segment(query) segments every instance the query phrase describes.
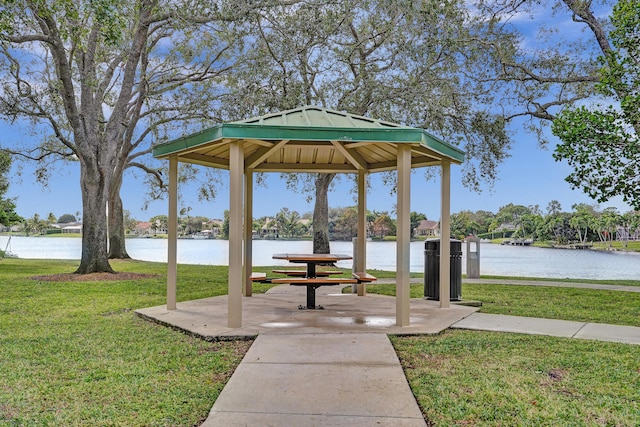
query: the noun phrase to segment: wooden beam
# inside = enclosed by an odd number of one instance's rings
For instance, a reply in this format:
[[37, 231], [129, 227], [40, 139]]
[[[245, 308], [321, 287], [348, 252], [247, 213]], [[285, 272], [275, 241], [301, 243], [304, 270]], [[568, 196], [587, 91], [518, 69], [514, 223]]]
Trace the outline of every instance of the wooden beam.
[[[370, 163], [369, 165], [369, 169], [368, 169], [370, 173], [379, 172], [384, 172], [396, 170], [397, 166], [397, 161], [384, 161], [386, 162]], [[436, 166], [441, 164], [441, 160], [435, 160], [431, 158], [427, 157], [417, 157], [411, 159], [411, 168], [427, 167]]]
[[255, 144], [265, 147], [271, 147], [273, 144], [273, 142], [259, 139], [245, 139], [245, 141]]
[[413, 157], [412, 160], [412, 168], [427, 167], [436, 166], [440, 164], [442, 162], [439, 160], [434, 160], [433, 158], [425, 156], [421, 156], [423, 157]]
[[229, 160], [222, 158], [211, 157], [196, 153], [188, 153], [190, 154], [180, 156], [180, 161], [188, 163], [196, 164], [209, 167], [213, 167], [223, 169], [229, 169]]
[[283, 140], [279, 142], [268, 147], [263, 148], [257, 151], [246, 159], [245, 164], [246, 169], [254, 169], [272, 154], [281, 148], [289, 142], [289, 140]]
[[347, 150], [341, 142], [337, 141], [331, 141], [337, 151], [341, 153], [356, 169], [361, 170], [367, 170], [368, 166], [367, 162], [356, 152], [358, 151]]
[[349, 150], [362, 147], [373, 145], [380, 142], [370, 141], [366, 141], [368, 142], [345, 142], [345, 148], [349, 149]]
[[341, 164], [337, 165], [327, 164], [300, 164], [278, 163], [263, 163], [254, 170], [256, 172], [298, 172], [321, 173], [332, 173], [336, 172], [345, 173], [356, 173], [357, 169], [353, 166], [348, 164]]

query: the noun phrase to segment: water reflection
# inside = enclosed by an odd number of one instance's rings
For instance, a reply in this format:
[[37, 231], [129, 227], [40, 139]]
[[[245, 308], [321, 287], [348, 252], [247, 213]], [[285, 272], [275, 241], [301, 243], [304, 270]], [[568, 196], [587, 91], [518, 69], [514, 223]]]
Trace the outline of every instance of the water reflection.
[[288, 328], [299, 328], [303, 326], [304, 326], [304, 324], [300, 322], [267, 322], [260, 324], [260, 326], [270, 328], [277, 328], [281, 329]]
[[319, 320], [327, 321], [326, 322], [331, 324], [347, 326], [360, 325], [372, 327], [385, 327], [383, 328], [394, 326], [396, 323], [396, 319], [391, 317], [371, 316], [359, 316], [355, 317], [325, 317]]

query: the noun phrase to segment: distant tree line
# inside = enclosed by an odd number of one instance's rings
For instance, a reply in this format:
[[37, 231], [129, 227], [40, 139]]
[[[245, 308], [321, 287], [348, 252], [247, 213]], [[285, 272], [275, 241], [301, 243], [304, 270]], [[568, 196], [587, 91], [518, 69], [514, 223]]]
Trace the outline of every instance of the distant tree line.
[[[538, 241], [548, 241], [561, 245], [599, 241], [610, 246], [614, 240], [621, 241], [624, 248], [630, 240], [640, 240], [640, 211], [621, 213], [615, 208], [607, 208], [600, 210], [595, 205], [573, 204], [571, 212], [563, 212], [561, 205], [557, 200], [551, 200], [544, 211], [537, 205], [516, 205], [511, 203], [501, 207], [497, 213], [483, 210], [474, 211], [466, 210], [451, 214], [451, 237], [461, 239], [471, 235], [489, 239], [504, 238], [532, 239]], [[283, 207], [274, 215], [253, 219], [253, 229], [256, 236], [269, 239], [303, 239], [312, 237], [313, 217], [311, 212], [305, 214]], [[349, 241], [357, 236], [357, 207], [338, 207], [329, 209], [329, 231], [331, 240]], [[228, 238], [228, 210], [222, 220], [215, 220], [202, 216], [190, 216], [190, 207], [179, 210], [178, 229], [179, 235], [190, 235], [200, 233], [209, 227], [220, 226], [220, 237]], [[367, 211], [367, 237], [377, 241], [396, 236], [396, 219], [391, 211]], [[52, 212], [44, 219], [37, 214], [20, 222], [23, 232], [28, 235], [38, 235], [61, 231], [52, 224], [74, 223], [80, 212], [74, 214], [65, 214], [56, 219]], [[158, 215], [149, 219], [151, 230], [156, 234], [162, 234], [168, 228], [168, 216]], [[139, 222], [125, 210], [125, 226], [129, 234], [134, 231]], [[411, 212], [411, 235], [426, 216], [422, 213]]]
[[496, 214], [486, 211], [462, 211], [451, 215], [451, 235], [460, 238], [470, 235], [475, 235], [482, 238], [496, 238], [500, 237], [529, 238], [540, 241], [551, 241], [560, 245], [575, 243], [585, 244], [589, 242], [598, 241], [611, 245], [614, 240], [621, 240], [625, 248], [630, 240], [638, 240], [640, 236], [640, 212], [632, 211], [622, 214], [615, 208], [606, 208], [600, 211], [596, 206], [585, 204], [574, 204], [571, 212], [563, 212], [559, 201], [553, 200], [548, 205], [544, 213], [538, 205], [528, 206], [509, 204], [500, 208]]

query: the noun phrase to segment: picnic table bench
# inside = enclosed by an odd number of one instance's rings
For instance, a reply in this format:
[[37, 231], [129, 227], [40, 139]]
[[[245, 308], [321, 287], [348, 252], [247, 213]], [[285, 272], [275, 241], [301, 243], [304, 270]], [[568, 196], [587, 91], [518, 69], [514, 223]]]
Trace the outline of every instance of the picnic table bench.
[[312, 278], [304, 277], [289, 277], [285, 278], [280, 278], [272, 279], [271, 283], [282, 284], [288, 284], [294, 286], [307, 286], [306, 302], [306, 306], [299, 305], [299, 309], [323, 309], [323, 306], [316, 306], [315, 298], [316, 294], [315, 292], [318, 287], [335, 285], [339, 284], [358, 283], [358, 279], [352, 278], [324, 277], [316, 277]]
[[[277, 269], [271, 272], [278, 274], [283, 274], [288, 276], [297, 277], [307, 277], [307, 270], [289, 270]], [[315, 273], [316, 277], [325, 277], [331, 275], [342, 274], [342, 271], [334, 270], [316, 270]]]
[[354, 272], [356, 273], [352, 273], [352, 275], [358, 282], [359, 283], [367, 283], [372, 282], [377, 280], [377, 278], [376, 277], [365, 272]]
[[250, 282], [269, 282], [272, 280], [268, 278], [267, 277], [266, 273], [258, 272], [252, 272], [249, 278]]
[[274, 254], [273, 259], [283, 259], [293, 263], [303, 263], [307, 266], [306, 270], [272, 270], [276, 273], [285, 274], [290, 277], [272, 279], [271, 283], [277, 284], [281, 283], [296, 286], [306, 286], [307, 290], [307, 302], [306, 306], [299, 305], [300, 309], [309, 309], [324, 308], [321, 306], [316, 306], [315, 301], [315, 292], [318, 287], [340, 284], [362, 284], [375, 281], [375, 277], [364, 272], [353, 273], [353, 278], [333, 277], [327, 277], [330, 275], [343, 273], [341, 271], [327, 270], [322, 271], [315, 268], [319, 265], [330, 265], [338, 261], [352, 259], [350, 255], [336, 254]]

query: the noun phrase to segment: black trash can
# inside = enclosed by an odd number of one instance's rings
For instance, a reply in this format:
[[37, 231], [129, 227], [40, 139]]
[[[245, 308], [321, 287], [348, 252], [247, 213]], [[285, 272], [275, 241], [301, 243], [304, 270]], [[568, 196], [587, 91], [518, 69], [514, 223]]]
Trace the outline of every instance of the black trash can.
[[[439, 300], [440, 286], [439, 280], [440, 276], [440, 239], [428, 239], [425, 243], [424, 292], [424, 298], [431, 300]], [[459, 301], [462, 299], [461, 288], [462, 243], [460, 240], [450, 239], [450, 301]]]

